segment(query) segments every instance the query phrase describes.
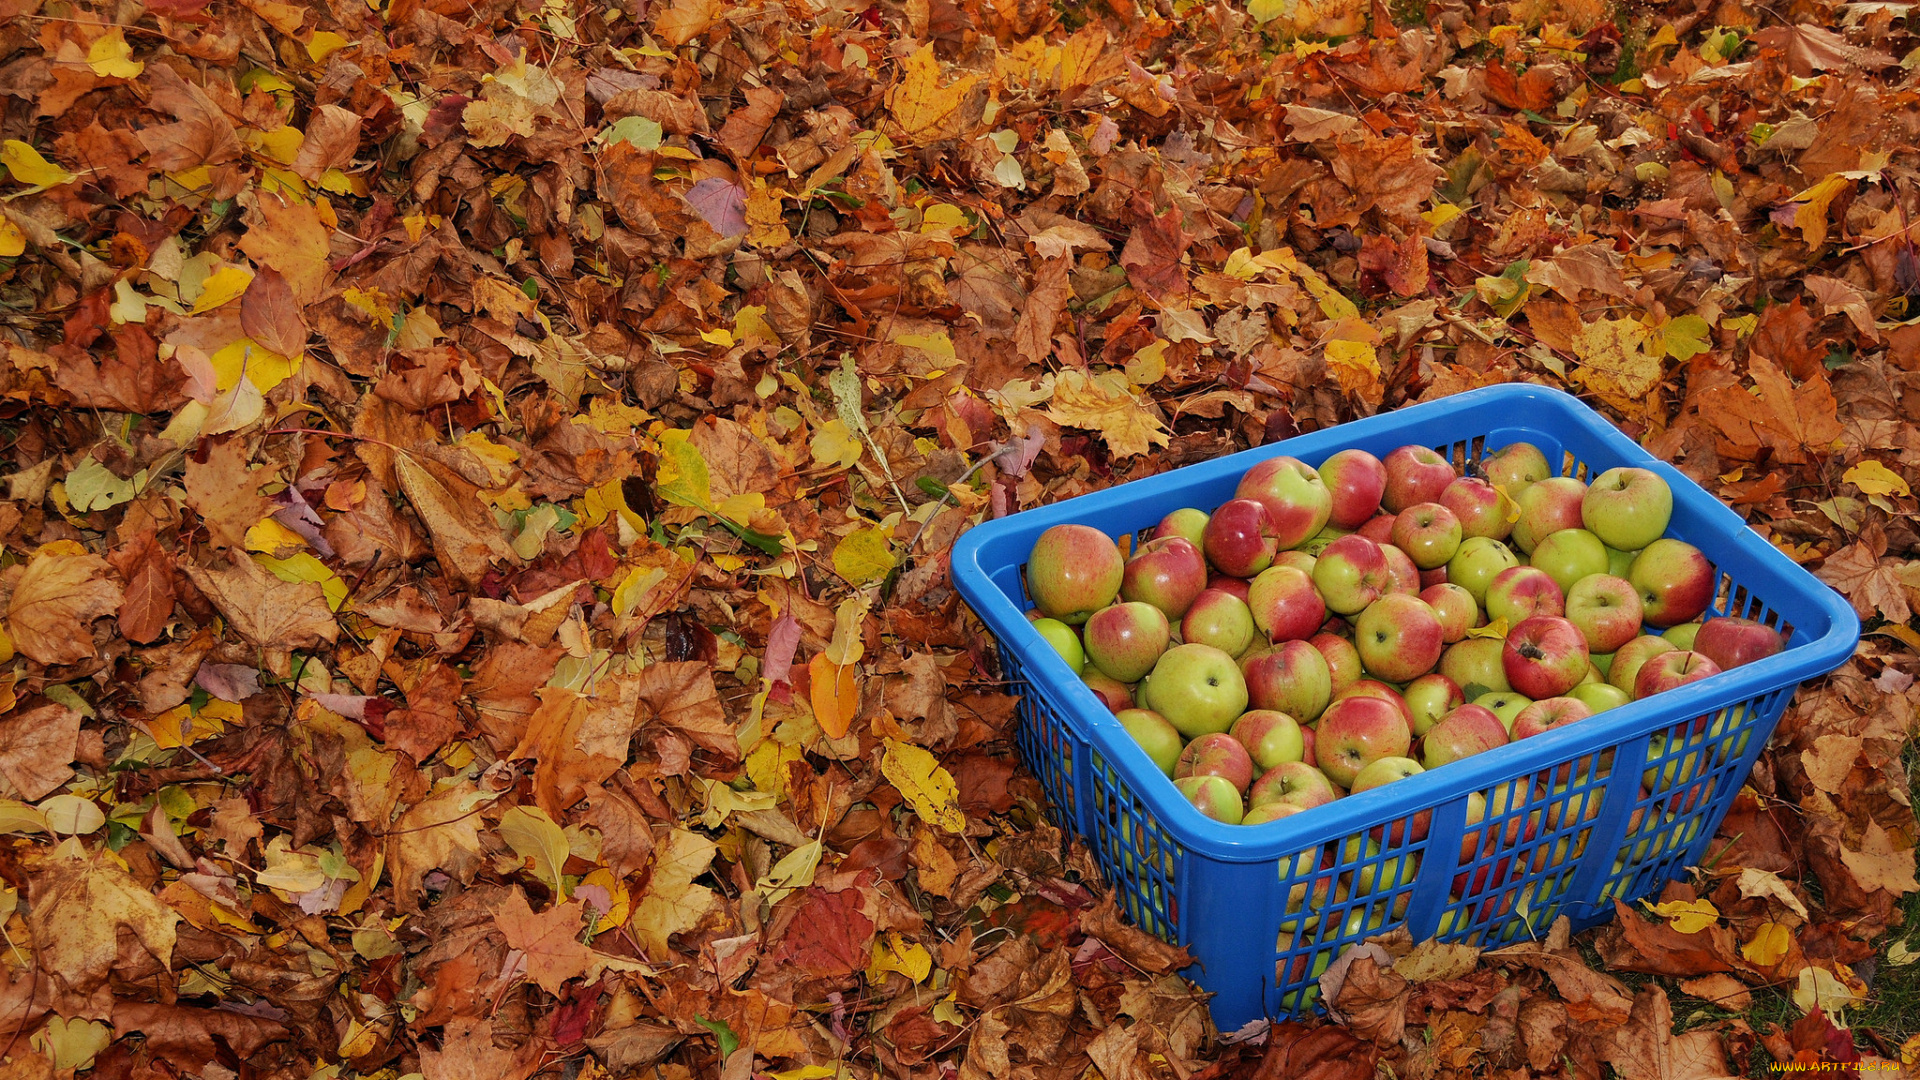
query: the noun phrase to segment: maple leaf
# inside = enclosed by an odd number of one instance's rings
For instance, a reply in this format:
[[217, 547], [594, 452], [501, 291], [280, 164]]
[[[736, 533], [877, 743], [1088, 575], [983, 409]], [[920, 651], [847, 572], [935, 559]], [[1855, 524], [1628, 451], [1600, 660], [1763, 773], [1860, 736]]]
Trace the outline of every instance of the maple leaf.
[[902, 80], [886, 93], [886, 103], [899, 139], [911, 146], [965, 137], [972, 133], [984, 112], [986, 96], [982, 75], [972, 73], [950, 80], [944, 78], [932, 43], [921, 44], [904, 62]]
[[1156, 300], [1187, 293], [1188, 283], [1182, 259], [1193, 238], [1182, 226], [1182, 213], [1176, 208], [1170, 208], [1163, 214], [1148, 217], [1133, 228], [1119, 261], [1127, 269], [1129, 282], [1137, 289]]
[[1389, 219], [1409, 223], [1418, 217], [1421, 206], [1432, 198], [1435, 185], [1446, 177], [1445, 170], [1430, 160], [1418, 140], [1405, 134], [1380, 139], [1364, 129], [1359, 140], [1342, 141], [1330, 162], [1335, 177], [1352, 190], [1358, 202], [1357, 213], [1376, 208]]
[[425, 1046], [420, 1051], [421, 1072], [425, 1080], [522, 1080], [531, 1074], [538, 1061], [538, 1055], [527, 1052], [538, 1045], [530, 1042], [517, 1049], [500, 1049], [495, 1045], [494, 1024], [490, 1018], [470, 1017], [455, 1017], [447, 1023], [440, 1050]]
[[1848, 599], [1863, 620], [1879, 616], [1895, 623], [1904, 623], [1911, 615], [1910, 597], [1920, 595], [1920, 564], [1884, 557], [1887, 545], [1885, 530], [1877, 525], [1866, 528], [1858, 540], [1828, 556], [1815, 573]]
[[526, 976], [549, 993], [557, 995], [568, 980], [585, 976], [594, 958], [594, 951], [577, 939], [583, 928], [584, 903], [577, 900], [555, 905], [542, 914], [533, 913], [522, 890], [516, 888], [493, 911], [496, 923], [511, 947], [523, 953]]
[[[48, 857], [30, 883], [31, 910], [26, 919], [34, 941], [34, 957], [52, 988], [55, 1007], [64, 1016], [103, 1019], [110, 1017], [109, 975], [117, 968], [125, 969], [137, 949], [149, 954], [164, 967], [172, 960], [177, 915], [153, 896], [118, 860], [105, 852], [89, 853], [74, 839], [68, 839]], [[121, 946], [121, 931], [125, 931], [127, 946]]]
[[1129, 457], [1150, 452], [1151, 447], [1168, 445], [1170, 436], [1160, 421], [1148, 412], [1146, 404], [1136, 397], [1122, 372], [1107, 370], [1090, 377], [1083, 371], [1070, 369], [1060, 373], [1054, 383], [1052, 398], [1045, 411], [1056, 423], [1098, 432], [1116, 457]]
[[96, 618], [116, 612], [122, 600], [122, 591], [109, 575], [107, 560], [87, 553], [72, 541], [57, 541], [34, 552], [14, 588], [7, 611], [7, 624], [17, 650], [41, 664], [73, 664], [96, 654], [89, 623]]
[[185, 486], [189, 503], [199, 514], [208, 531], [209, 542], [217, 550], [245, 547], [247, 531], [273, 513], [272, 503], [258, 495], [259, 470], [247, 464], [250, 455], [244, 440], [231, 438], [211, 442], [204, 464], [188, 459], [185, 470]]
[[1778, 366], [1758, 352], [1749, 356], [1749, 369], [1754, 385], [1752, 391], [1736, 386], [1717, 387], [1699, 395], [1702, 417], [1726, 437], [1735, 455], [1751, 459], [1764, 447], [1772, 450], [1777, 463], [1805, 463], [1827, 454], [1843, 434], [1831, 388], [1824, 373], [1818, 373], [1796, 386]]
[[0, 773], [20, 796], [29, 801], [38, 801], [66, 784], [75, 775], [70, 765], [75, 756], [81, 721], [80, 712], [64, 704], [51, 702], [32, 709], [10, 713], [0, 718]]
[[1609, 406], [1631, 415], [1646, 415], [1648, 398], [1659, 384], [1663, 369], [1662, 355], [1648, 351], [1649, 336], [1644, 326], [1635, 319], [1602, 319], [1582, 325], [1572, 338], [1572, 349], [1582, 362], [1574, 373], [1582, 385]]
[[634, 934], [651, 959], [663, 962], [671, 958], [668, 940], [671, 935], [693, 928], [718, 900], [710, 889], [693, 884], [694, 879], [707, 871], [718, 848], [713, 842], [687, 829], [674, 829], [655, 848], [647, 891], [635, 904], [630, 922]]
[[1897, 897], [1920, 889], [1920, 882], [1915, 882], [1916, 860], [1914, 847], [1896, 847], [1891, 836], [1876, 821], [1868, 820], [1858, 850], [1841, 847], [1841, 860], [1864, 889], [1883, 889]]
[[491, 797], [478, 792], [471, 783], [451, 785], [425, 798], [399, 815], [387, 832], [387, 860], [393, 878], [396, 899], [403, 912], [419, 911], [421, 883], [429, 872], [438, 868], [463, 879], [480, 859], [483, 851], [478, 831], [477, 808]]
[[265, 571], [251, 558], [236, 558], [226, 569], [216, 570], [191, 564], [184, 569], [194, 584], [222, 613], [236, 632], [255, 645], [276, 649], [301, 649], [336, 640], [338, 627], [321, 585], [310, 581], [287, 581]]
[[264, 220], [249, 230], [240, 241], [240, 248], [254, 260], [279, 272], [302, 304], [314, 304], [320, 300], [331, 273], [330, 229], [316, 207], [270, 197], [259, 200], [259, 208]]
[[176, 173], [200, 165], [216, 165], [241, 158], [243, 150], [233, 126], [222, 109], [205, 90], [185, 80], [168, 64], [155, 64], [146, 72], [150, 93], [148, 107], [175, 117], [175, 123], [136, 127], [136, 135], [147, 149], [149, 164], [159, 169]]

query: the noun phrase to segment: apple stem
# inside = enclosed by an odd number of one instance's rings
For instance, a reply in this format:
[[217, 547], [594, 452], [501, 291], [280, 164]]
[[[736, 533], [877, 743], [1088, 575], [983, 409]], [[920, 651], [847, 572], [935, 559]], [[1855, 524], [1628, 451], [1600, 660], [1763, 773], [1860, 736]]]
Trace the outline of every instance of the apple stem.
[[1525, 658], [1532, 660], [1541, 659], [1544, 655], [1537, 645], [1531, 642], [1523, 642], [1516, 646], [1516, 651]]

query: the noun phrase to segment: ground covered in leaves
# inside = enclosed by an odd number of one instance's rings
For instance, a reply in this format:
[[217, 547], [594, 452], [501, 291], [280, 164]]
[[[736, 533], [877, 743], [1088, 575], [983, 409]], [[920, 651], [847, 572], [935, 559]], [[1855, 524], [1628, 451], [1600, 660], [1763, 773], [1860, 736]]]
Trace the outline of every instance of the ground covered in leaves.
[[[1918, 1014], [1901, 898], [1916, 891], [1905, 747], [1913, 727], [1920, 352], [1915, 38], [1904, 3], [1429, 3], [951, 0], [366, 0], [0, 0], [0, 419], [9, 499], [1, 505], [0, 1076], [781, 1077], [1163, 1077], [1763, 1076], [1772, 1062], [1899, 1061]], [[1517, 379], [1570, 388], [1748, 516], [1752, 526], [1849, 597], [1870, 631], [1846, 668], [1801, 693], [1696, 877], [1596, 933], [1490, 951], [1389, 939], [1352, 956], [1330, 996], [1343, 1021], [1219, 1036], [1171, 949], [1122, 924], [1084, 852], [1056, 832], [1009, 746], [1015, 698], [949, 580], [945, 554], [969, 523], [1410, 402]]]

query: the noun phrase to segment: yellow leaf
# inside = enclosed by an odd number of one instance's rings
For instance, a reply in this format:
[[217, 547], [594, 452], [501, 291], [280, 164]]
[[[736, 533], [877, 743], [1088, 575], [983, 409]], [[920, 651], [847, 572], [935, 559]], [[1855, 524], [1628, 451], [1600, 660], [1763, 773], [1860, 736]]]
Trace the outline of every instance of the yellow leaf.
[[923, 45], [907, 58], [901, 82], [887, 92], [885, 99], [901, 142], [921, 145], [962, 136], [981, 118], [985, 101], [969, 101], [970, 93], [983, 77], [977, 73], [950, 79], [942, 74], [932, 43]]
[[1152, 447], [1168, 445], [1170, 437], [1161, 422], [1147, 411], [1148, 405], [1134, 395], [1123, 372], [1108, 370], [1091, 377], [1077, 369], [1069, 369], [1059, 374], [1046, 414], [1058, 423], [1097, 432], [1107, 444], [1114, 456], [1122, 458], [1149, 453]]
[[14, 799], [0, 798], [0, 833], [13, 833], [46, 832], [48, 828], [44, 814], [32, 805]]
[[1794, 1002], [1804, 1013], [1810, 1013], [1817, 1007], [1831, 1017], [1839, 1017], [1843, 1010], [1860, 1004], [1866, 996], [1866, 988], [1853, 980], [1845, 978], [1840, 974], [1823, 967], [1810, 966], [1800, 971], [1797, 986], [1793, 993]]
[[689, 830], [675, 829], [654, 849], [651, 874], [646, 893], [635, 907], [630, 924], [635, 936], [652, 958], [663, 960], [671, 957], [668, 940], [671, 935], [694, 927], [715, 901], [714, 894], [707, 888], [693, 884], [695, 878], [706, 872], [717, 849], [713, 842]]
[[1422, 212], [1420, 216], [1432, 226], [1437, 229], [1442, 227], [1464, 213], [1460, 206], [1450, 203], [1438, 203], [1430, 209]]
[[252, 273], [244, 268], [235, 266], [223, 266], [207, 277], [203, 283], [201, 291], [194, 301], [190, 314], [198, 314], [218, 308], [241, 297], [252, 280]]
[[345, 582], [311, 552], [301, 551], [281, 559], [267, 554], [254, 554], [253, 560], [281, 581], [296, 584], [306, 582], [319, 584], [329, 610], [338, 611], [347, 598], [349, 590]]
[[932, 958], [927, 949], [918, 943], [903, 939], [898, 931], [890, 931], [883, 939], [877, 936], [872, 945], [870, 963], [867, 973], [870, 982], [877, 982], [887, 971], [897, 971], [916, 983], [924, 981], [932, 972]]
[[[631, 895], [624, 882], [608, 868], [599, 867], [583, 876], [574, 893], [579, 897], [585, 889], [598, 888], [605, 890], [611, 903], [609, 910], [599, 913], [593, 931], [594, 935], [625, 923], [631, 913], [632, 903]], [[598, 899], [588, 901], [588, 906], [598, 912]]]
[[1467, 631], [1467, 636], [1473, 638], [1490, 638], [1504, 641], [1509, 629], [1507, 619], [1503, 616], [1495, 619], [1483, 626], [1471, 628]]
[[1788, 955], [1791, 945], [1791, 931], [1786, 925], [1767, 921], [1759, 927], [1753, 936], [1741, 949], [1742, 957], [1759, 967], [1770, 967], [1779, 963]]
[[96, 1056], [113, 1041], [112, 1030], [107, 1024], [93, 1020], [64, 1018], [56, 1015], [49, 1018], [45, 1027], [33, 1036], [30, 1043], [34, 1049], [50, 1057], [56, 1070], [67, 1071], [86, 1069], [92, 1064]]
[[675, 428], [662, 432], [659, 439], [661, 448], [655, 482], [656, 493], [669, 502], [702, 510], [710, 510], [711, 496], [709, 474], [705, 460], [689, 441], [691, 432], [687, 429]]
[[1843, 481], [1856, 485], [1864, 494], [1885, 496], [1889, 495], [1906, 496], [1911, 494], [1910, 487], [1904, 479], [1875, 459], [1864, 459], [1843, 474]]
[[764, 181], [756, 181], [745, 202], [744, 214], [748, 228], [747, 244], [764, 248], [778, 248], [792, 241], [793, 237], [784, 220], [783, 192], [768, 187]]
[[569, 845], [563, 830], [540, 807], [516, 806], [503, 813], [497, 830], [500, 836], [521, 859], [530, 861], [534, 875], [548, 885], [556, 898], [566, 896], [562, 871], [569, 853]]
[[1720, 914], [1715, 906], [1708, 900], [1686, 901], [1677, 900], [1649, 906], [1654, 913], [1669, 920], [1670, 926], [1678, 932], [1686, 934], [1696, 933], [1716, 923]]
[[810, 442], [809, 447], [814, 465], [821, 467], [830, 467], [836, 470], [848, 468], [856, 464], [864, 452], [862, 444], [841, 420], [835, 418], [826, 421], [816, 429]]
[[304, 549], [306, 545], [303, 538], [269, 516], [248, 529], [245, 538], [246, 550], [280, 557], [284, 557]]
[[1794, 196], [1792, 201], [1804, 204], [1794, 213], [1794, 224], [1801, 232], [1802, 238], [1810, 249], [1818, 249], [1827, 238], [1829, 206], [1840, 192], [1852, 186], [1853, 182], [1838, 174], [1833, 174]]
[[809, 696], [816, 720], [830, 738], [837, 739], [845, 736], [858, 709], [859, 701], [856, 665], [837, 665], [823, 653], [815, 656], [808, 662], [811, 682]]
[[0, 146], [0, 165], [4, 165], [17, 183], [38, 187], [50, 187], [65, 184], [77, 179], [76, 175], [44, 159], [34, 147], [20, 140], [5, 140]]
[[766, 897], [769, 904], [777, 903], [791, 892], [812, 885], [824, 849], [818, 839], [795, 848], [771, 867], [756, 884], [756, 891]]
[[216, 388], [222, 395], [238, 385], [244, 372], [247, 381], [264, 394], [298, 370], [301, 358], [290, 358], [271, 352], [251, 339], [243, 337], [216, 351], [210, 358], [216, 377]]
[[882, 762], [882, 774], [905, 798], [923, 820], [955, 835], [965, 833], [965, 817], [957, 804], [957, 787], [951, 775], [939, 764], [933, 754], [923, 748], [888, 738]]
[[866, 527], [855, 530], [841, 539], [834, 549], [832, 559], [835, 571], [852, 585], [859, 587], [881, 580], [893, 569], [896, 563], [889, 546], [889, 530], [878, 527]]
[[74, 794], [61, 794], [50, 797], [38, 804], [37, 808], [44, 818], [50, 831], [58, 835], [75, 836], [90, 834], [106, 824], [106, 815], [93, 801]]
[[865, 593], [857, 593], [840, 602], [836, 608], [834, 633], [824, 653], [832, 663], [844, 666], [857, 663], [864, 655], [862, 628], [869, 609]]
[[120, 27], [115, 26], [95, 41], [89, 48], [88, 62], [95, 75], [105, 78], [132, 79], [144, 72], [145, 63], [131, 60], [131, 50]]
[[1343, 391], [1354, 395], [1364, 401], [1377, 406], [1383, 397], [1384, 389], [1381, 384], [1381, 371], [1375, 347], [1365, 341], [1333, 340], [1325, 345], [1325, 356], [1328, 368]]
[[339, 50], [355, 44], [340, 34], [329, 31], [316, 31], [305, 45], [310, 57], [316, 64], [325, 62], [328, 56]]
[[0, 216], [0, 257], [15, 257], [24, 253], [26, 244], [25, 233], [9, 219]]
[[238, 703], [215, 699], [209, 702], [195, 714], [187, 702], [159, 714], [145, 725], [150, 736], [161, 749], [172, 749], [188, 745], [222, 734], [229, 724], [239, 725], [243, 719], [242, 706]]
[[1646, 415], [1646, 400], [1659, 384], [1663, 370], [1663, 354], [1648, 352], [1649, 334], [1646, 327], [1635, 319], [1603, 319], [1582, 325], [1572, 338], [1571, 348], [1581, 362], [1574, 374], [1581, 384], [1607, 404], [1632, 415]]

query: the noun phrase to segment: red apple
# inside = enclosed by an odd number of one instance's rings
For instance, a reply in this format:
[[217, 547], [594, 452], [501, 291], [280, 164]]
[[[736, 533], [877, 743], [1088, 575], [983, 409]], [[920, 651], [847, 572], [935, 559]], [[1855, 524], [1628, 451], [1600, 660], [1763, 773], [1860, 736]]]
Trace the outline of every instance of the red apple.
[[1335, 696], [1334, 700], [1353, 697], [1368, 697], [1383, 701], [1391, 705], [1401, 714], [1409, 729], [1410, 735], [1413, 722], [1412, 713], [1403, 696], [1392, 687], [1373, 679], [1361, 679]]
[[1391, 514], [1380, 514], [1369, 519], [1357, 530], [1358, 534], [1383, 545], [1392, 542], [1392, 530], [1398, 516]]
[[1445, 645], [1443, 630], [1433, 609], [1417, 598], [1398, 594], [1391, 594], [1376, 601], [1360, 614], [1356, 627], [1355, 643], [1365, 669], [1389, 682], [1407, 683], [1429, 672], [1439, 660]]
[[1693, 650], [1713, 660], [1723, 671], [1772, 656], [1783, 649], [1783, 641], [1777, 630], [1755, 620], [1743, 617], [1721, 617], [1708, 620], [1697, 633], [1693, 645]]
[[1318, 762], [1315, 750], [1315, 730], [1311, 727], [1301, 727], [1301, 734], [1303, 747], [1302, 752], [1302, 761], [1317, 768]]
[[1627, 580], [1605, 574], [1593, 574], [1577, 581], [1567, 596], [1565, 616], [1583, 633], [1591, 654], [1611, 654], [1638, 636], [1642, 619], [1642, 603], [1636, 589]]
[[1332, 497], [1317, 471], [1296, 458], [1280, 456], [1258, 462], [1246, 471], [1236, 489], [1236, 499], [1251, 499], [1264, 505], [1273, 524], [1279, 549], [1292, 549], [1322, 529], [1329, 520]]
[[1363, 449], [1349, 448], [1337, 452], [1326, 459], [1319, 468], [1320, 478], [1331, 494], [1330, 523], [1340, 528], [1351, 530], [1359, 527], [1377, 512], [1387, 480], [1385, 465], [1377, 458]]
[[1424, 571], [1444, 567], [1457, 550], [1462, 539], [1462, 525], [1455, 513], [1440, 502], [1416, 504], [1397, 514], [1391, 534], [1392, 543], [1409, 555], [1416, 566]]
[[1388, 565], [1390, 582], [1388, 591], [1416, 598], [1423, 587], [1420, 580], [1420, 571], [1409, 556], [1394, 544], [1382, 544], [1380, 550]]
[[1352, 534], [1335, 539], [1320, 554], [1313, 573], [1313, 582], [1330, 610], [1342, 614], [1356, 614], [1388, 591], [1393, 585], [1390, 565], [1380, 545], [1358, 534]]
[[1532, 566], [1515, 566], [1502, 571], [1489, 583], [1485, 597], [1485, 609], [1489, 621], [1504, 619], [1512, 626], [1536, 614], [1555, 616], [1564, 614], [1564, 597], [1561, 588], [1546, 571]]
[[1635, 679], [1634, 698], [1638, 700], [1719, 674], [1721, 669], [1717, 663], [1700, 653], [1676, 651], [1657, 654], [1640, 667]]
[[1248, 597], [1250, 583], [1248, 579], [1221, 574], [1216, 572], [1208, 577], [1206, 588], [1227, 593], [1236, 597], [1244, 603]]
[[1410, 445], [1393, 450], [1384, 460], [1387, 479], [1381, 502], [1387, 511], [1396, 514], [1418, 503], [1437, 501], [1440, 493], [1458, 476], [1450, 462], [1429, 447]]
[[1522, 551], [1530, 554], [1539, 541], [1559, 530], [1583, 528], [1581, 508], [1587, 486], [1573, 477], [1552, 477], [1533, 484], [1517, 497], [1519, 516], [1515, 522], [1511, 537], [1512, 543]]
[[1291, 567], [1274, 566], [1264, 571], [1250, 583], [1247, 600], [1255, 626], [1272, 641], [1300, 640], [1312, 636], [1326, 620], [1327, 608], [1308, 574]]
[[1665, 628], [1691, 622], [1703, 613], [1712, 599], [1716, 584], [1715, 570], [1698, 548], [1677, 539], [1663, 538], [1652, 542], [1635, 557], [1627, 576], [1642, 597], [1644, 622], [1654, 627]]
[[1134, 683], [1151, 671], [1170, 641], [1170, 629], [1165, 614], [1151, 604], [1134, 601], [1110, 606], [1094, 613], [1086, 622], [1083, 637], [1088, 658], [1098, 670], [1119, 682]]
[[1182, 537], [1170, 536], [1147, 541], [1126, 564], [1120, 594], [1123, 600], [1146, 602], [1161, 610], [1169, 620], [1177, 621], [1184, 615], [1196, 597], [1207, 587], [1208, 567], [1200, 548]]
[[1420, 594], [1420, 599], [1433, 609], [1441, 624], [1444, 642], [1450, 644], [1463, 640], [1469, 630], [1480, 624], [1479, 609], [1472, 595], [1464, 587], [1448, 582], [1427, 586]]
[[1281, 712], [1304, 724], [1310, 724], [1321, 716], [1332, 696], [1331, 673], [1321, 652], [1308, 642], [1288, 641], [1277, 645], [1269, 652], [1247, 661], [1242, 668], [1250, 702], [1254, 708]]
[[1037, 539], [1026, 566], [1027, 589], [1038, 609], [1047, 616], [1071, 625], [1083, 624], [1095, 611], [1110, 605], [1118, 594], [1126, 566], [1114, 541], [1098, 529], [1077, 523], [1051, 527]]
[[1292, 716], [1273, 710], [1251, 709], [1236, 720], [1229, 733], [1245, 747], [1257, 770], [1263, 773], [1284, 762], [1302, 760], [1304, 756], [1304, 731]]
[[1411, 730], [1415, 736], [1424, 735], [1446, 714], [1464, 704], [1463, 691], [1453, 680], [1436, 671], [1419, 677], [1408, 684], [1402, 696], [1412, 716]]
[[1239, 793], [1243, 793], [1251, 786], [1256, 770], [1246, 747], [1229, 733], [1216, 733], [1203, 734], [1189, 742], [1177, 759], [1174, 774], [1175, 779], [1199, 775], [1211, 775], [1220, 776], [1232, 782]]
[[1183, 642], [1210, 645], [1232, 656], [1237, 656], [1251, 644], [1256, 630], [1250, 610], [1244, 602], [1229, 592], [1209, 588], [1204, 591], [1193, 601], [1181, 623], [1181, 638]]
[[1322, 655], [1329, 669], [1332, 691], [1337, 693], [1345, 690], [1362, 677], [1363, 669], [1357, 650], [1350, 640], [1337, 634], [1325, 631], [1315, 634], [1309, 641]]
[[1423, 592], [1427, 589], [1439, 584], [1447, 583], [1447, 569], [1444, 565], [1439, 567], [1421, 571], [1419, 578], [1420, 587]]
[[1205, 530], [1203, 548], [1207, 560], [1225, 574], [1248, 578], [1268, 568], [1278, 547], [1276, 526], [1264, 505], [1256, 500], [1236, 498], [1221, 505], [1210, 517]]
[[[1525, 707], [1514, 720], [1511, 737], [1516, 741], [1577, 722], [1593, 715], [1593, 710], [1582, 701], [1573, 697], [1558, 697], [1537, 701]], [[1576, 770], [1583, 776], [1592, 775], [1594, 759], [1589, 755], [1576, 762], [1563, 763], [1553, 774], [1553, 783], [1566, 784]]]
[[1589, 669], [1588, 652], [1584, 638], [1575, 626], [1562, 617], [1536, 615], [1522, 621], [1510, 630], [1502, 654], [1503, 671], [1514, 690], [1533, 700], [1561, 696], [1582, 680]]
[[1117, 714], [1135, 706], [1132, 688], [1128, 685], [1101, 673], [1090, 666], [1081, 676], [1082, 680], [1111, 712]]
[[1453, 513], [1460, 523], [1463, 538], [1477, 536], [1504, 541], [1511, 533], [1513, 516], [1517, 515], [1517, 504], [1486, 480], [1471, 476], [1456, 478], [1442, 491], [1439, 502]]
[[1317, 562], [1317, 557], [1299, 549], [1277, 552], [1272, 566], [1277, 567], [1286, 567], [1299, 570], [1311, 577], [1313, 569]]
[[1647, 660], [1663, 653], [1676, 651], [1677, 647], [1670, 641], [1658, 635], [1641, 635], [1620, 646], [1614, 653], [1608, 672], [1608, 683], [1630, 694], [1633, 692], [1639, 671]]
[[1371, 696], [1352, 696], [1331, 704], [1317, 725], [1317, 756], [1329, 780], [1348, 788], [1366, 765], [1383, 757], [1406, 757], [1411, 741], [1407, 718], [1392, 703]]
[[1228, 779], [1212, 775], [1200, 775], [1174, 780], [1175, 788], [1205, 816], [1226, 824], [1239, 825], [1245, 810], [1240, 794]]
[[1441, 718], [1422, 739], [1422, 760], [1427, 768], [1432, 769], [1508, 744], [1509, 738], [1505, 724], [1491, 710], [1476, 704], [1466, 704], [1458, 707]]
[[1330, 780], [1317, 768], [1303, 762], [1284, 762], [1265, 772], [1252, 786], [1250, 796], [1252, 806], [1261, 806], [1276, 803], [1296, 806], [1306, 809], [1333, 802], [1338, 796], [1338, 792]]

